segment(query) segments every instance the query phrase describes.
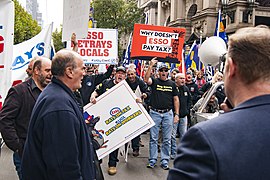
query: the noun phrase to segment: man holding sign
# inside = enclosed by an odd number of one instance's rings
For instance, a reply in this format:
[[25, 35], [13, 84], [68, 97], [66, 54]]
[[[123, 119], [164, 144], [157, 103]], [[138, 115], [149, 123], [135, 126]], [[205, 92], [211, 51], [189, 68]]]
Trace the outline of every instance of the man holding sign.
[[[123, 80], [127, 79], [126, 78], [126, 69], [123, 67], [117, 67], [115, 77], [115, 79], [104, 80], [96, 89], [91, 95], [90, 102], [94, 104], [96, 103], [96, 97], [100, 96], [102, 94]], [[118, 160], [118, 150], [120, 149], [116, 149], [116, 150], [109, 154], [109, 160], [108, 164], [109, 168], [108, 171], [109, 175], [115, 175], [117, 172], [116, 167]]]

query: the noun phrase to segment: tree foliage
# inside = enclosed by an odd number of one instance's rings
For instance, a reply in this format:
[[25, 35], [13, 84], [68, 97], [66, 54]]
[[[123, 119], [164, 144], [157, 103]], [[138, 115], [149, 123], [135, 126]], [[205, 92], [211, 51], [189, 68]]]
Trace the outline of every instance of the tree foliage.
[[59, 32], [57, 28], [52, 34], [52, 37], [54, 45], [55, 50], [56, 52], [64, 48], [64, 44], [62, 42], [62, 26]]
[[[118, 29], [119, 41], [117, 42], [120, 42], [120, 38], [122, 38], [129, 35], [133, 30], [134, 24], [136, 23], [140, 23], [143, 19], [143, 10], [138, 8], [137, 5], [137, 0], [94, 0], [92, 4], [94, 8], [94, 20], [97, 21], [97, 27], [100, 28]], [[122, 53], [123, 51], [121, 48], [120, 44], [118, 44], [118, 53], [119, 57], [122, 57]]]
[[14, 34], [14, 44], [17, 44], [27, 40], [30, 39], [36, 35], [41, 31], [41, 27], [38, 24], [36, 20], [33, 20], [32, 16], [28, 13], [25, 10], [19, 3], [17, 0], [14, 0], [15, 8], [15, 15]]
[[137, 7], [137, 1], [135, 0], [128, 0], [130, 1], [122, 0], [95, 0], [92, 5], [94, 8], [94, 18], [97, 22], [97, 27], [100, 28], [105, 28], [118, 29], [119, 37], [124, 34], [128, 34], [133, 31], [133, 29], [134, 23], [138, 23], [142, 20], [143, 16], [143, 14], [142, 10]]

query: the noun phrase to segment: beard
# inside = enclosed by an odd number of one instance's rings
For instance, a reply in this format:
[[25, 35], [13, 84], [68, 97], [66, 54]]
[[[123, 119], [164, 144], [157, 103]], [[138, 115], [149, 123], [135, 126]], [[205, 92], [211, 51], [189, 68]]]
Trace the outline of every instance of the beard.
[[41, 86], [42, 87], [44, 88], [50, 83], [46, 81], [46, 77], [41, 74], [38, 79], [39, 82]]

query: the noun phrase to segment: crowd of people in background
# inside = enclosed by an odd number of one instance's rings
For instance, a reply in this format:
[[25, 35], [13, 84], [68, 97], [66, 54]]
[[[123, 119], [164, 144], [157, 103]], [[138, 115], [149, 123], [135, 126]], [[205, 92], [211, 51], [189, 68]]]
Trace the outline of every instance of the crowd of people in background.
[[[138, 86], [142, 93], [142, 97], [144, 106], [154, 121], [156, 125], [150, 129], [149, 164], [147, 164], [147, 168], [155, 168], [158, 157], [158, 152], [161, 152], [161, 167], [165, 170], [169, 170], [169, 161], [174, 159], [176, 155], [177, 137], [181, 138], [187, 130], [190, 118], [190, 110], [205, 91], [203, 87], [209, 83], [204, 80], [204, 73], [190, 69], [185, 73], [180, 73], [179, 69], [175, 68], [170, 71], [169, 67], [164, 63], [157, 65], [157, 60], [151, 60], [144, 69], [144, 78], [136, 74], [136, 66], [132, 63], [125, 67], [113, 65], [106, 65], [106, 72], [99, 72], [99, 65], [88, 64], [84, 66], [84, 72], [79, 86], [73, 89], [76, 102], [81, 110], [83, 106], [91, 102], [96, 103], [94, 99], [121, 81], [125, 79], [134, 92]], [[27, 71], [28, 77], [25, 82], [18, 86], [12, 87], [1, 111], [0, 122], [1, 132], [7, 146], [14, 151], [14, 162], [19, 178], [23, 180], [21, 164], [23, 151], [25, 145], [27, 132], [31, 136], [33, 130], [28, 130], [29, 122], [33, 107], [38, 96], [46, 85], [51, 81], [51, 71], [50, 67], [42, 65], [49, 60], [42, 58], [34, 58], [29, 65]], [[118, 160], [118, 149], [109, 154], [108, 171], [109, 176], [117, 173], [116, 167]], [[34, 155], [33, 148], [26, 147], [24, 166], [25, 178], [30, 174], [32, 170], [28, 169], [30, 157], [27, 153]], [[138, 157], [140, 153], [140, 135], [132, 140], [133, 157]], [[16, 103], [16, 109], [11, 110], [14, 106], [12, 105], [17, 101], [9, 102], [13, 99], [20, 100], [14, 96], [23, 91], [27, 98]], [[74, 56], [71, 52], [61, 51], [55, 55], [55, 59], [63, 56]], [[29, 102], [30, 95], [36, 91], [34, 100], [30, 107], [23, 105]], [[14, 95], [13, 91], [26, 84], [31, 87], [24, 87]], [[104, 179], [102, 173], [96, 172], [100, 179]], [[13, 115], [14, 110], [18, 111], [17, 117]], [[164, 91], [156, 90], [160, 87], [165, 88]], [[36, 170], [42, 174], [41, 170], [43, 166]], [[170, 92], [165, 89], [174, 88]], [[17, 120], [13, 119], [25, 119], [25, 121]], [[41, 73], [35, 73], [38, 69]], [[161, 143], [158, 137], [162, 137]], [[30, 92], [27, 88], [33, 89]], [[23, 108], [28, 108], [27, 112]], [[56, 83], [62, 83], [52, 80]], [[159, 100], [163, 98], [162, 103]], [[44, 160], [40, 159], [39, 163]], [[39, 84], [43, 85], [40, 88]], [[35, 83], [32, 83], [33, 79]]]
[[[7, 146], [14, 151], [13, 159], [16, 170], [20, 179], [104, 179], [100, 166], [101, 162], [97, 160], [92, 138], [82, 115], [82, 107], [89, 103], [96, 104], [96, 98], [120, 82], [126, 80], [134, 92], [138, 86], [142, 93], [139, 103], [144, 103], [145, 107], [155, 124], [149, 131], [150, 138], [149, 145], [149, 160], [145, 167], [152, 169], [158, 164], [158, 155], [160, 151], [160, 166], [165, 170], [169, 170], [169, 160], [179, 160], [182, 156], [177, 158], [177, 137], [182, 139], [190, 126], [190, 110], [195, 106], [199, 99], [203, 97], [215, 83], [223, 81], [223, 74], [217, 70], [211, 81], [206, 81], [204, 72], [189, 68], [185, 73], [180, 73], [179, 69], [170, 69], [165, 62], [159, 64], [156, 57], [147, 63], [144, 69], [143, 78], [136, 74], [136, 66], [132, 63], [126, 67], [112, 65], [108, 65], [105, 72], [99, 72], [99, 65], [84, 65], [82, 59], [78, 53], [70, 50], [59, 50], [51, 61], [45, 58], [36, 58], [27, 70], [28, 77], [26, 81], [13, 87], [9, 91], [0, 114], [0, 130]], [[210, 99], [209, 104], [203, 112], [213, 113], [219, 110], [226, 97], [224, 91], [232, 97], [237, 91], [232, 87], [233, 83], [224, 90], [224, 86], [220, 86]], [[242, 81], [240, 75], [244, 74], [245, 67], [240, 67], [244, 70], [240, 72], [235, 66], [243, 66], [238, 64], [234, 60], [229, 58], [225, 68], [227, 78], [237, 83], [237, 87], [244, 88], [235, 78]], [[117, 174], [118, 149], [109, 154], [108, 174], [113, 175]], [[240, 61], [234, 51], [238, 52], [234, 45], [241, 46], [236, 39], [241, 39], [242, 35], [235, 35], [229, 50], [231, 57]], [[140, 157], [140, 135], [132, 140], [133, 157]], [[176, 169], [187, 168], [179, 161], [178, 167], [173, 170], [169, 177], [178, 176], [184, 177], [183, 173]], [[264, 30], [257, 28], [269, 41], [269, 30]], [[246, 29], [245, 32], [256, 37], [252, 43], [258, 38], [259, 34], [251, 34], [252, 29]], [[257, 75], [252, 80], [246, 75], [245, 85], [256, 80]], [[189, 140], [187, 136], [183, 144], [190, 148]], [[262, 74], [262, 80], [268, 83], [269, 77]], [[181, 151], [188, 156], [192, 151], [187, 152], [184, 146]], [[195, 132], [189, 132], [189, 136], [194, 137], [199, 130]], [[243, 89], [243, 92], [251, 93], [249, 89]], [[76, 39], [73, 34], [73, 42], [76, 46]], [[206, 132], [208, 127], [202, 126]], [[201, 143], [208, 142], [205, 138]], [[188, 163], [188, 159], [183, 160]]]

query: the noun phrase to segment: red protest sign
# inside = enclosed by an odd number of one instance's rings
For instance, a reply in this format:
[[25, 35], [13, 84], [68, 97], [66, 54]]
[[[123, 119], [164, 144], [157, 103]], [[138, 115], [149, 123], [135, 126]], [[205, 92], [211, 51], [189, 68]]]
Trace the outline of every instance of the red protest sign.
[[131, 54], [131, 58], [137, 58], [145, 60], [150, 60], [154, 57], [158, 57], [159, 61], [175, 63], [180, 63], [182, 59], [182, 51], [186, 30], [183, 28], [174, 28], [170, 27], [156, 26], [141, 24], [134, 24], [134, 30], [132, 44]]

